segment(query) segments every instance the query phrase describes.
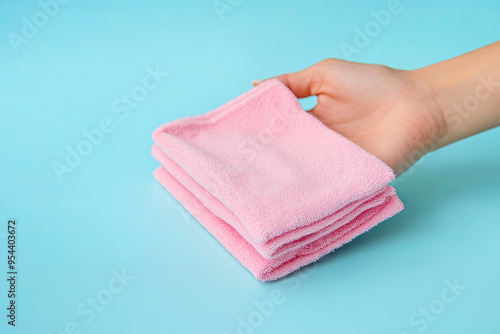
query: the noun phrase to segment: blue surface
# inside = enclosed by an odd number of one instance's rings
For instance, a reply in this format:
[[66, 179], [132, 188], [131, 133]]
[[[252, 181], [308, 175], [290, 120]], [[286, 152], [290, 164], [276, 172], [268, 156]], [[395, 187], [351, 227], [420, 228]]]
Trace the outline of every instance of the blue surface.
[[[340, 43], [353, 43], [356, 27], [363, 27], [373, 19], [371, 12], [387, 8], [389, 1], [282, 1], [232, 0], [231, 10], [219, 16], [211, 1], [73, 1], [61, 6], [45, 21], [38, 2], [9, 0], [0, 2], [0, 113], [0, 225], [0, 304], [0, 333], [427, 333], [499, 333], [500, 225], [500, 129], [492, 130], [430, 154], [395, 185], [406, 209], [308, 269], [280, 281], [263, 284], [254, 278], [155, 182], [151, 174], [157, 164], [150, 154], [152, 130], [164, 122], [213, 109], [251, 88], [250, 81], [301, 69], [330, 56], [344, 58]], [[499, 1], [401, 1], [401, 10], [352, 60], [412, 69], [443, 60], [496, 41], [500, 30]], [[9, 217], [17, 219], [18, 291], [16, 328], [7, 325], [6, 225]], [[68, 145], [73, 150], [85, 137], [82, 131], [97, 128], [101, 122], [111, 122], [99, 144], [79, 149], [92, 151], [59, 181], [52, 167], [54, 161], [65, 163]], [[157, 67], [167, 74], [134, 109], [120, 103], [121, 94], [140, 93], [144, 77]], [[11, 33], [23, 38], [23, 16], [33, 23], [33, 19], [44, 26], [32, 31], [25, 27], [26, 40], [15, 39]], [[446, 287], [456, 280], [462, 288], [454, 292]], [[126, 277], [116, 281], [124, 269]], [[96, 298], [95, 311], [90, 304]]]

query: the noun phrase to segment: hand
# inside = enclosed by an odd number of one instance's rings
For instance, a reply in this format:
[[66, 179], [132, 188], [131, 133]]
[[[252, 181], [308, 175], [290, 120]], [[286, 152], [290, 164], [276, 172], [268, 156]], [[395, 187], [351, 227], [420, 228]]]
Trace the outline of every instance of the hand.
[[327, 59], [302, 71], [277, 76], [299, 99], [312, 95], [318, 95], [318, 103], [310, 112], [328, 127], [344, 136], [384, 162], [398, 175], [410, 168], [415, 162], [428, 152], [500, 125], [500, 41], [463, 55], [413, 71], [398, 70], [379, 65], [364, 64], [332, 59]]
[[438, 110], [437, 104], [431, 91], [413, 72], [398, 70], [379, 65], [364, 64], [332, 59], [326, 59], [302, 71], [278, 76], [276, 78], [285, 84], [299, 99], [313, 95], [318, 95], [318, 103], [310, 112], [329, 128], [337, 132], [377, 157], [391, 167], [397, 175], [401, 174], [426, 153], [432, 150], [437, 137], [442, 136], [445, 129], [445, 123]]

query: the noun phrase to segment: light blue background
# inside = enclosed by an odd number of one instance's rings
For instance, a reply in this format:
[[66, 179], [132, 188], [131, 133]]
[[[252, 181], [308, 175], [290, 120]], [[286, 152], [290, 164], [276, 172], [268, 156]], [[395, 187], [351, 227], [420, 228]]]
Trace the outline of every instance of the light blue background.
[[[317, 263], [312, 269], [269, 284], [257, 281], [152, 178], [157, 162], [150, 156], [151, 132], [164, 122], [209, 111], [251, 88], [250, 81], [301, 69], [330, 56], [343, 58], [339, 43], [352, 43], [355, 29], [373, 20], [370, 13], [386, 8], [389, 1], [282, 1], [244, 0], [220, 19], [211, 1], [73, 1], [60, 7], [55, 16], [16, 52], [8, 40], [8, 33], [21, 34], [23, 16], [30, 20], [40, 9], [38, 2], [8, 0], [0, 2], [0, 156], [0, 268], [1, 333], [63, 333], [68, 322], [75, 321], [83, 333], [237, 333], [238, 318], [258, 317], [255, 303], [269, 298], [276, 289], [286, 298], [251, 331], [257, 333], [417, 333], [422, 327], [409, 323], [410, 315], [440, 298], [446, 279], [468, 286], [434, 321], [428, 321], [425, 333], [499, 333], [500, 227], [500, 128], [490, 131], [432, 153], [395, 185], [406, 210]], [[353, 60], [413, 69], [455, 56], [500, 39], [499, 1], [400, 1], [403, 9]], [[6, 224], [9, 217], [18, 220], [18, 327], [6, 326]], [[60, 183], [50, 165], [55, 161], [64, 162], [67, 146], [74, 148], [84, 137], [81, 131], [95, 128], [103, 118], [110, 118], [116, 126], [73, 172], [64, 175]], [[159, 67], [170, 75], [124, 120], [112, 111], [112, 102], [141, 83], [148, 67]], [[105, 296], [114, 269], [135, 276], [90, 323], [76, 309], [90, 297]]]

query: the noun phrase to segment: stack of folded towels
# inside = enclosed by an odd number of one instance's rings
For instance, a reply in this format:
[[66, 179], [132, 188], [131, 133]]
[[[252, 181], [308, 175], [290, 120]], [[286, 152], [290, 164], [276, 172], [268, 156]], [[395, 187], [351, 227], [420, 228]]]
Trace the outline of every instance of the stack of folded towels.
[[277, 79], [268, 80], [224, 105], [206, 114], [177, 120], [164, 124], [154, 131], [152, 155], [163, 165], [154, 171], [155, 178], [238, 260], [257, 278], [263, 281], [275, 280], [313, 262], [402, 210], [403, 206], [389, 182], [394, 179], [393, 171], [379, 159], [325, 126], [313, 116], [303, 110], [293, 93]]

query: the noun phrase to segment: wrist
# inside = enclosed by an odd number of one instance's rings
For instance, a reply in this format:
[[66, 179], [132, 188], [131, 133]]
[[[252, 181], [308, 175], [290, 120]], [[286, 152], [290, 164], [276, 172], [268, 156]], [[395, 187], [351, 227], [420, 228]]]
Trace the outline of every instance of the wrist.
[[421, 100], [425, 100], [425, 106], [437, 121], [436, 129], [434, 138], [435, 146], [434, 150], [460, 140], [500, 125], [500, 73], [499, 68], [500, 42], [488, 46], [460, 56], [410, 72], [417, 84]]
[[425, 68], [408, 71], [414, 92], [413, 94], [416, 105], [421, 114], [420, 118], [421, 122], [420, 126], [423, 134], [421, 138], [422, 141], [420, 145], [423, 155], [446, 145], [447, 140], [450, 136], [450, 127], [446, 115], [447, 106], [448, 100], [446, 95], [433, 76], [433, 73]]

